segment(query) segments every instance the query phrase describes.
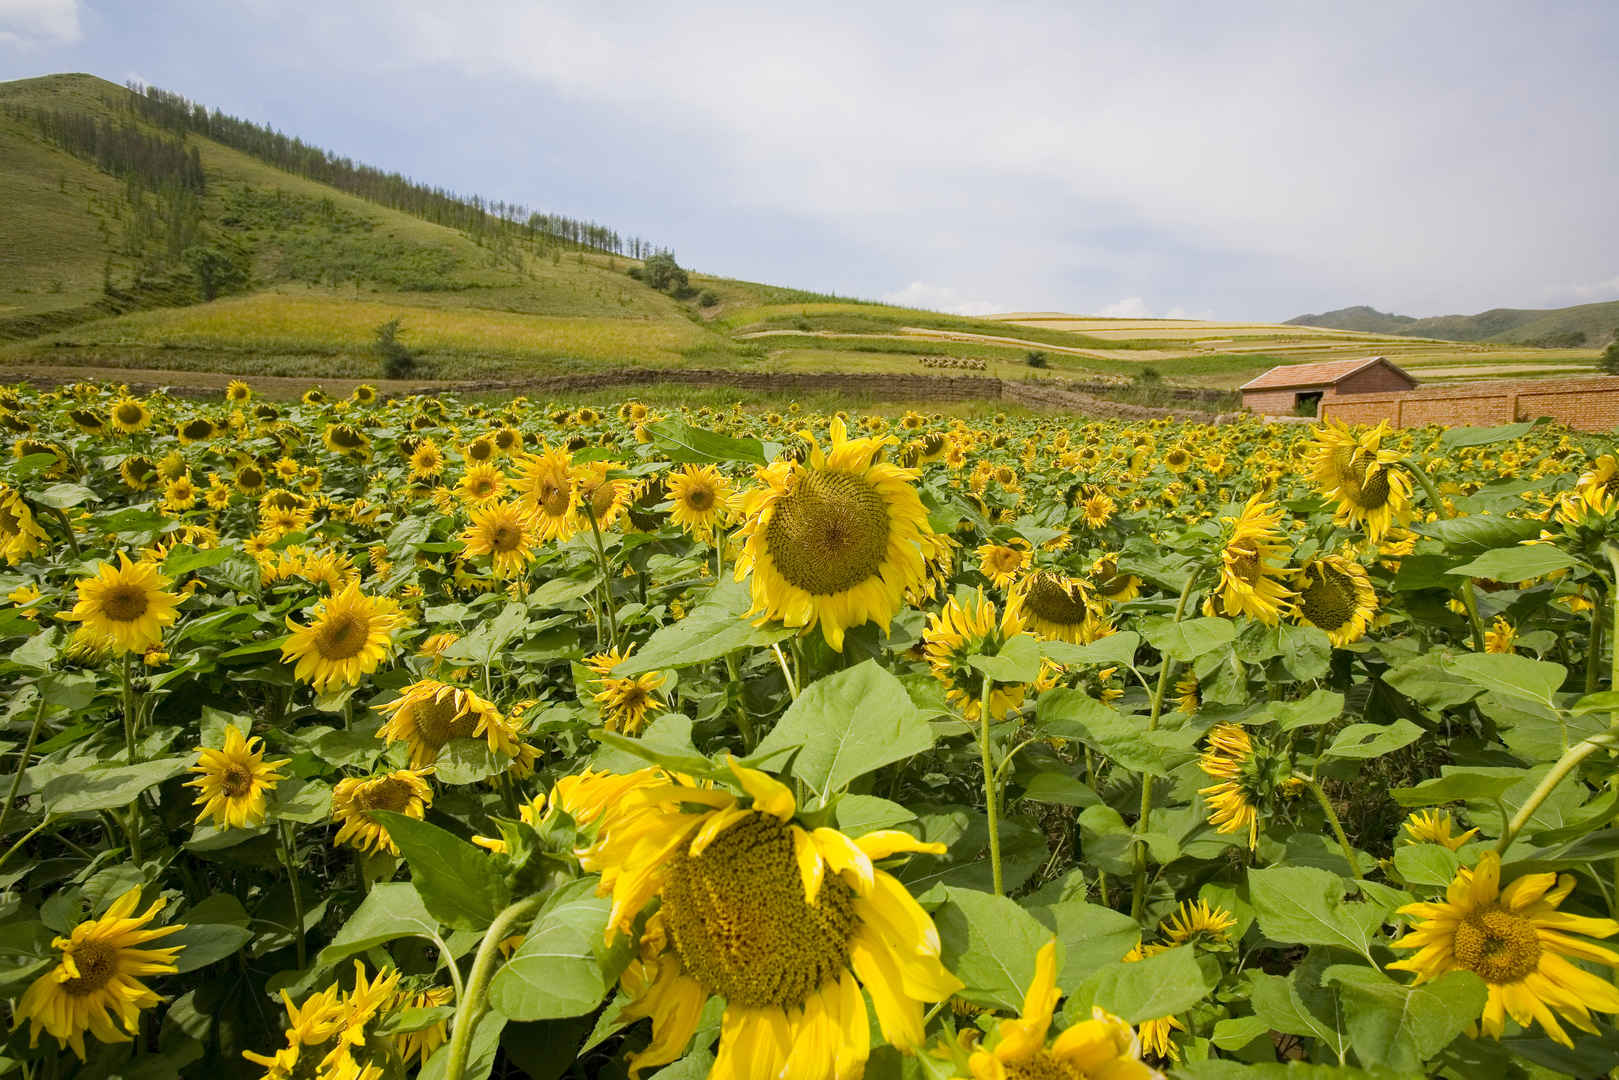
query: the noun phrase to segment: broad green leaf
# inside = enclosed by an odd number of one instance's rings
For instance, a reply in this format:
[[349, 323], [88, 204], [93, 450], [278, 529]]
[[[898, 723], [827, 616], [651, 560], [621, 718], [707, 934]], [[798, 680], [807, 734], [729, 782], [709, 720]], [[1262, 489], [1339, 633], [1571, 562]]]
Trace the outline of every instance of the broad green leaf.
[[563, 607], [583, 598], [598, 587], [601, 579], [598, 574], [583, 580], [573, 580], [566, 578], [554, 578], [537, 587], [528, 597], [528, 607], [538, 610], [549, 610]]
[[1272, 1026], [1259, 1016], [1250, 1015], [1223, 1019], [1216, 1022], [1210, 1040], [1217, 1048], [1230, 1052], [1240, 1050], [1256, 1039], [1267, 1036]]
[[1440, 777], [1430, 779], [1415, 786], [1391, 789], [1390, 795], [1400, 805], [1407, 808], [1440, 805], [1452, 802], [1497, 798], [1524, 778], [1524, 772], [1520, 769], [1493, 767], [1462, 768], [1445, 766]]
[[1555, 708], [1554, 696], [1567, 678], [1568, 670], [1562, 665], [1510, 654], [1470, 653], [1451, 658], [1444, 666], [1447, 670], [1475, 685], [1496, 693], [1529, 700]]
[[1045, 907], [1031, 908], [1031, 914], [1054, 933], [1062, 947], [1057, 982], [1060, 987], [1076, 986], [1100, 966], [1121, 960], [1140, 939], [1140, 926], [1126, 914], [1081, 900], [1069, 900]]
[[1424, 729], [1406, 719], [1398, 718], [1388, 725], [1365, 723], [1352, 724], [1341, 730], [1323, 753], [1324, 758], [1367, 759], [1378, 757], [1409, 745], [1424, 735]]
[[1014, 684], [1034, 682], [1039, 677], [1041, 654], [1039, 643], [1032, 636], [1020, 635], [1006, 642], [996, 655], [975, 654], [967, 658], [968, 664], [998, 683]]
[[53, 815], [90, 812], [126, 807], [148, 788], [185, 773], [196, 760], [194, 753], [102, 769], [89, 769], [55, 777], [46, 783], [40, 797], [47, 813]]
[[[254, 931], [244, 924], [240, 925], [228, 922], [202, 921], [209, 918], [207, 911], [199, 911], [202, 905], [185, 912], [181, 919], [185, 928], [162, 940], [162, 947], [181, 946], [182, 950], [176, 958], [177, 974], [184, 974], [194, 971], [234, 955], [254, 937]], [[227, 897], [240, 912], [241, 904], [233, 897]]]
[[1132, 1023], [1169, 1016], [1186, 1011], [1205, 998], [1214, 985], [1197, 961], [1195, 948], [1183, 945], [1134, 962], [1117, 962], [1105, 966], [1088, 977], [1075, 996], [1089, 998], [1092, 1003]]
[[1489, 992], [1483, 980], [1470, 971], [1452, 971], [1420, 986], [1399, 983], [1375, 969], [1335, 964], [1323, 973], [1323, 983], [1339, 987], [1345, 1006], [1346, 1026], [1353, 1049], [1364, 1065], [1387, 1067], [1405, 1073], [1421, 1073], [1425, 1064], [1480, 1016]]
[[1087, 667], [1128, 666], [1132, 664], [1141, 641], [1141, 636], [1133, 631], [1123, 631], [1109, 635], [1087, 645], [1079, 645], [1058, 641], [1043, 641], [1040, 645], [1042, 654], [1057, 663], [1069, 667]]
[[1127, 718], [1114, 709], [1078, 690], [1058, 689], [1040, 695], [1037, 711], [1037, 723], [1041, 731], [1049, 735], [1082, 741], [1118, 764], [1133, 771], [1160, 777], [1168, 776], [1170, 770], [1194, 756], [1186, 739], [1195, 739], [1196, 732], [1170, 731], [1146, 732], [1138, 719]]
[[1455, 852], [1440, 844], [1423, 843], [1402, 845], [1395, 848], [1393, 858], [1395, 868], [1401, 879], [1409, 885], [1443, 888], [1449, 885], [1454, 878], [1461, 864], [1460, 858]]
[[1382, 681], [1402, 694], [1421, 704], [1434, 709], [1440, 709], [1468, 702], [1480, 693], [1478, 686], [1458, 678], [1448, 670], [1445, 655], [1430, 652], [1402, 662], [1382, 675]]
[[734, 461], [757, 465], [767, 464], [761, 441], [750, 438], [736, 438], [723, 435], [676, 420], [669, 419], [646, 425], [653, 438], [653, 444], [665, 459], [679, 463], [712, 463]]
[[1213, 617], [1201, 617], [1186, 619], [1178, 623], [1166, 616], [1143, 620], [1143, 630], [1148, 641], [1161, 652], [1175, 659], [1188, 662], [1216, 649], [1230, 645], [1236, 637], [1235, 623], [1231, 620]]
[[42, 505], [60, 510], [66, 510], [88, 501], [100, 501], [100, 497], [91, 489], [77, 484], [63, 482], [55, 484], [41, 492], [34, 494], [32, 499]]
[[1355, 952], [1370, 959], [1370, 947], [1382, 918], [1382, 909], [1374, 904], [1344, 901], [1345, 881], [1335, 874], [1314, 868], [1285, 866], [1248, 871], [1249, 894], [1262, 932], [1275, 942], [1330, 946]]
[[765, 646], [791, 636], [794, 631], [783, 627], [756, 627], [729, 604], [706, 601], [690, 612], [685, 619], [667, 624], [655, 632], [644, 645], [614, 669], [614, 677], [628, 677], [663, 668], [677, 668], [718, 659], [738, 650]]
[[1300, 626], [1283, 622], [1278, 628], [1280, 654], [1284, 668], [1297, 680], [1316, 680], [1326, 673], [1332, 654], [1332, 645], [1325, 632], [1314, 626]]
[[1014, 901], [985, 892], [953, 887], [945, 889], [947, 901], [933, 916], [939, 932], [945, 966], [966, 984], [958, 995], [976, 1004], [1017, 1012], [1035, 972], [1036, 953], [1053, 937], [1051, 932]]
[[791, 773], [822, 798], [847, 786], [850, 781], [887, 764], [918, 754], [933, 746], [933, 732], [898, 679], [872, 659], [807, 685], [755, 751], [754, 758], [798, 746]]
[[847, 794], [836, 802], [835, 814], [838, 828], [846, 834], [856, 836], [883, 829], [889, 829], [915, 820], [915, 813], [903, 805], [875, 796], [855, 794]]
[[454, 786], [475, 783], [500, 774], [511, 764], [512, 759], [492, 751], [482, 738], [455, 738], [444, 744], [434, 762], [434, 779], [440, 783]]
[[1518, 439], [1529, 432], [1542, 421], [1538, 419], [1494, 427], [1484, 427], [1468, 426], [1447, 428], [1441, 436], [1441, 442], [1446, 446], [1454, 448], [1478, 446]]
[[597, 880], [588, 877], [567, 883], [549, 898], [513, 956], [499, 970], [490, 986], [490, 1003], [512, 1020], [529, 1021], [577, 1016], [594, 1010], [609, 990], [609, 980], [599, 955], [612, 902], [611, 897], [596, 895]]
[[1524, 582], [1579, 565], [1577, 561], [1557, 547], [1549, 543], [1493, 549], [1464, 564], [1447, 571], [1452, 575], [1511, 583]]
[[1032, 801], [1079, 807], [1085, 807], [1098, 804], [1101, 800], [1097, 793], [1087, 785], [1066, 773], [1056, 772], [1042, 772], [1032, 777], [1023, 787], [1022, 798]]
[[359, 906], [320, 954], [317, 963], [320, 968], [328, 968], [351, 956], [366, 952], [376, 946], [398, 938], [412, 936], [433, 940], [439, 935], [439, 924], [429, 913], [416, 889], [408, 882], [382, 882], [374, 885]]
[[1272, 1028], [1285, 1034], [1312, 1037], [1320, 1041], [1341, 1063], [1350, 1046], [1344, 1019], [1333, 994], [1319, 989], [1302, 990], [1298, 983], [1301, 971], [1297, 969], [1286, 977], [1255, 972], [1250, 976], [1252, 989], [1250, 1004], [1259, 1017]]
[[1297, 701], [1275, 701], [1266, 706], [1259, 715], [1273, 719], [1282, 731], [1291, 731], [1299, 728], [1316, 726], [1334, 721], [1344, 712], [1344, 694], [1323, 690], [1314, 690], [1304, 699]]
[[411, 881], [428, 912], [442, 924], [456, 929], [483, 930], [508, 903], [507, 883], [498, 875], [489, 853], [432, 824], [389, 811], [374, 810], [371, 816], [383, 825], [411, 868]]
[[1539, 536], [1544, 523], [1538, 521], [1493, 515], [1471, 515], [1412, 526], [1414, 531], [1441, 541], [1449, 552], [1461, 555], [1479, 555], [1489, 550], [1508, 546]]
[[[481, 1017], [469, 1040], [468, 1059], [460, 1080], [489, 1080], [499, 1048], [501, 1035], [509, 1019], [497, 1010], [490, 1010]], [[417, 1080], [447, 1080], [450, 1044], [446, 1042], [430, 1057], [417, 1076]]]

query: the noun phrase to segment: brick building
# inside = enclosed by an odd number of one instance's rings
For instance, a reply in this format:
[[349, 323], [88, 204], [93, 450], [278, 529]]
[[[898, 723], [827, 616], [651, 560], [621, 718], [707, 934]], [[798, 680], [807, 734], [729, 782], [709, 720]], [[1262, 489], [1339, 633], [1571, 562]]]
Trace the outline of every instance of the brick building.
[[1308, 405], [1311, 414], [1320, 414], [1325, 404], [1338, 398], [1366, 394], [1386, 395], [1414, 389], [1418, 381], [1382, 356], [1376, 357], [1276, 366], [1239, 387], [1244, 408], [1261, 415], [1291, 415]]
[[1322, 400], [1321, 416], [1352, 424], [1374, 424], [1386, 420], [1396, 427], [1414, 427], [1428, 424], [1494, 426], [1543, 417], [1586, 431], [1607, 431], [1619, 426], [1619, 376], [1595, 376], [1582, 378], [1494, 380], [1461, 383], [1394, 393], [1372, 393]]

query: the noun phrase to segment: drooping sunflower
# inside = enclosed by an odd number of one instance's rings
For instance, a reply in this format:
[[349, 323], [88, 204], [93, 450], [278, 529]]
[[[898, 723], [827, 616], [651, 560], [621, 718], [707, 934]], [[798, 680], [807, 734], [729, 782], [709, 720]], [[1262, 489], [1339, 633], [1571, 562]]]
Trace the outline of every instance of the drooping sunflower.
[[[922, 647], [934, 677], [944, 686], [947, 699], [960, 708], [968, 721], [977, 721], [981, 716], [985, 675], [966, 661], [975, 654], [994, 655], [1011, 639], [1025, 631], [1017, 611], [1010, 604], [998, 620], [995, 606], [980, 590], [964, 605], [953, 595], [940, 611], [931, 615], [922, 637]], [[991, 689], [989, 705], [992, 719], [998, 720], [1021, 705], [1027, 693], [1027, 685], [996, 682]]]
[[870, 1050], [864, 985], [886, 1041], [907, 1052], [923, 1040], [923, 1003], [945, 1000], [963, 985], [941, 965], [939, 938], [931, 920], [901, 884], [875, 864], [903, 852], [942, 853], [943, 848], [888, 829], [855, 840], [831, 828], [799, 825], [792, 791], [768, 775], [730, 762], [744, 795], [694, 786], [655, 767], [624, 777], [600, 773], [557, 788], [563, 806], [577, 821], [601, 820], [596, 841], [580, 855], [582, 867], [602, 874], [601, 892], [612, 895], [607, 940], [631, 933], [654, 898], [658, 909], [646, 918], [638, 954], [620, 979], [631, 999], [620, 1018], [651, 1018], [653, 1031], [649, 1047], [631, 1058], [631, 1076], [679, 1058], [694, 1034], [706, 999], [716, 995], [726, 1001], [711, 1079], [787, 1076], [828, 1080], [859, 1075]]
[[666, 482], [666, 490], [671, 503], [670, 520], [697, 540], [710, 543], [716, 528], [724, 526], [732, 489], [729, 479], [714, 466], [689, 464], [671, 473]]
[[218, 433], [219, 427], [214, 421], [206, 417], [200, 416], [178, 423], [176, 427], [176, 433], [182, 445], [186, 445], [210, 440]]
[[1208, 614], [1229, 616], [1248, 615], [1268, 625], [1275, 625], [1293, 594], [1283, 582], [1288, 570], [1276, 560], [1285, 559], [1288, 548], [1278, 528], [1282, 517], [1282, 510], [1257, 493], [1251, 497], [1238, 517], [1223, 519], [1231, 526], [1222, 549], [1219, 587], [1207, 602]]
[[1128, 1023], [1095, 1007], [1090, 1018], [1063, 1030], [1048, 1046], [1047, 1041], [1056, 1006], [1062, 995], [1056, 984], [1056, 942], [1051, 940], [1037, 954], [1036, 973], [1027, 990], [1018, 1018], [1003, 1020], [987, 1044], [971, 1052], [965, 1073], [959, 1073], [961, 1080], [1123, 1080], [1164, 1080], [1161, 1074], [1140, 1060], [1142, 1046]]
[[534, 556], [535, 531], [532, 514], [520, 504], [513, 502], [492, 502], [469, 512], [470, 523], [460, 536], [463, 557], [489, 556], [496, 576], [502, 579], [521, 576]]
[[756, 471], [760, 484], [743, 498], [742, 551], [736, 563], [736, 581], [751, 577], [751, 615], [807, 630], [817, 626], [832, 649], [841, 653], [846, 629], [875, 621], [886, 631], [893, 616], [902, 608], [907, 590], [922, 587], [926, 574], [921, 538], [932, 531], [926, 511], [914, 487], [915, 472], [879, 460], [891, 437], [848, 438], [842, 419], [833, 418], [829, 452], [811, 439], [807, 462], [777, 461]]
[[1052, 570], [1037, 570], [1020, 578], [1008, 593], [1007, 613], [1018, 618], [1029, 632], [1042, 639], [1088, 644], [1113, 631], [1104, 611], [1091, 595], [1084, 582]]
[[1199, 790], [1211, 808], [1209, 819], [1219, 833], [1238, 832], [1246, 828], [1250, 850], [1257, 847], [1258, 826], [1257, 795], [1251, 782], [1254, 747], [1246, 730], [1233, 724], [1218, 724], [1208, 733], [1208, 744], [1199, 761], [1200, 768], [1218, 783]]
[[583, 528], [589, 528], [578, 512], [580, 495], [577, 481], [572, 469], [571, 454], [564, 448], [545, 448], [541, 454], [529, 454], [524, 457], [512, 485], [526, 508], [532, 511], [538, 537], [542, 540], [566, 541]]
[[1403, 824], [1402, 830], [1408, 843], [1430, 843], [1442, 845], [1454, 852], [1473, 839], [1478, 833], [1478, 828], [1471, 828], [1458, 835], [1453, 835], [1454, 821], [1449, 813], [1434, 809], [1413, 812]]
[[1297, 571], [1295, 583], [1298, 592], [1293, 614], [1299, 623], [1313, 625], [1325, 632], [1333, 645], [1341, 647], [1363, 638], [1378, 609], [1377, 596], [1366, 570], [1359, 562], [1339, 554], [1327, 554], [1310, 561]]
[[374, 979], [368, 979], [362, 962], [355, 961], [354, 986], [346, 992], [336, 981], [296, 1006], [284, 989], [281, 994], [290, 1025], [285, 1029], [286, 1045], [269, 1056], [244, 1050], [243, 1058], [266, 1069], [263, 1080], [302, 1080], [305, 1076], [322, 1080], [380, 1080], [394, 1063], [400, 1036], [376, 1036], [373, 1022], [396, 998], [401, 972], [378, 972]]
[[390, 702], [377, 706], [377, 711], [389, 719], [376, 734], [389, 745], [398, 740], [407, 743], [411, 768], [421, 769], [433, 764], [445, 746], [455, 739], [484, 739], [491, 751], [508, 756], [516, 755], [518, 742], [516, 727], [501, 715], [498, 708], [469, 689], [458, 688], [432, 679], [424, 679], [408, 685]]
[[1359, 525], [1373, 542], [1379, 541], [1396, 524], [1404, 525], [1410, 516], [1412, 491], [1410, 479], [1399, 465], [1401, 454], [1381, 447], [1388, 430], [1386, 421], [1358, 437], [1344, 425], [1330, 420], [1316, 431], [1309, 457], [1317, 489], [1336, 502], [1336, 521], [1347, 526]]
[[979, 567], [980, 573], [998, 588], [1009, 588], [1030, 563], [1032, 555], [1028, 544], [1019, 538], [1007, 544], [985, 543], [976, 550], [980, 558]]
[[358, 581], [351, 581], [341, 592], [315, 603], [309, 625], [301, 625], [288, 616], [286, 622], [292, 633], [282, 647], [282, 661], [295, 663], [294, 677], [310, 683], [319, 692], [355, 685], [367, 674], [375, 670], [392, 650], [390, 632], [406, 621], [395, 602], [385, 597], [367, 597], [360, 592]]
[[0, 554], [8, 564], [15, 564], [41, 551], [46, 547], [48, 535], [38, 523], [31, 508], [18, 491], [5, 484], [0, 484]]
[[114, 428], [123, 433], [134, 433], [143, 429], [151, 422], [152, 416], [151, 410], [142, 402], [135, 398], [125, 397], [113, 402], [110, 408], [109, 418]]
[[1097, 558], [1090, 568], [1091, 579], [1096, 593], [1111, 604], [1121, 604], [1134, 599], [1140, 592], [1141, 582], [1138, 576], [1119, 572], [1118, 555], [1108, 554]]
[[161, 643], [163, 628], [176, 622], [179, 597], [165, 590], [170, 583], [153, 564], [146, 562], [131, 562], [127, 554], [119, 552], [119, 565], [103, 562], [94, 576], [80, 579], [76, 584], [79, 599], [70, 613], [61, 616], [64, 620], [81, 622], [86, 641], [99, 648], [131, 653], [144, 653], [147, 648]]
[[101, 917], [78, 923], [67, 937], [55, 937], [51, 947], [61, 952], [59, 963], [29, 985], [14, 1009], [14, 1027], [26, 1020], [30, 1023], [30, 1046], [36, 1046], [42, 1029], [72, 1049], [81, 1062], [86, 1059], [84, 1036], [87, 1032], [104, 1043], [129, 1042], [138, 1031], [140, 1012], [161, 1000], [141, 979], [146, 976], [174, 972], [181, 946], [146, 948], [146, 944], [184, 929], [183, 923], [147, 928], [167, 902], [158, 898], [142, 914], [135, 914], [143, 887], [137, 886], [122, 894]]
[[602, 716], [604, 726], [610, 731], [620, 731], [629, 735], [638, 734], [650, 714], [665, 707], [656, 693], [665, 681], [662, 672], [652, 671], [637, 677], [613, 677], [605, 674], [600, 683], [602, 689], [593, 695]]
[[148, 490], [156, 480], [158, 475], [156, 465], [149, 456], [141, 454], [132, 454], [125, 458], [119, 466], [119, 475], [126, 487], [138, 492]]
[[1527, 873], [1501, 888], [1501, 859], [1495, 851], [1486, 851], [1475, 868], [1460, 868], [1443, 901], [1414, 903], [1397, 910], [1420, 921], [1391, 947], [1416, 953], [1387, 967], [1415, 973], [1417, 985], [1455, 970], [1471, 970], [1488, 985], [1488, 997], [1480, 1020], [1485, 1033], [1499, 1040], [1508, 1016], [1526, 1030], [1538, 1023], [1550, 1038], [1568, 1047], [1573, 1044], [1558, 1017], [1585, 1032], [1597, 1034], [1590, 1012], [1619, 1013], [1619, 988], [1569, 962], [1577, 959], [1619, 969], [1619, 953], [1587, 942], [1583, 938], [1608, 938], [1619, 932], [1619, 922], [1558, 911], [1575, 886], [1572, 874]]
[[265, 761], [262, 739], [256, 736], [247, 739], [234, 724], [227, 724], [222, 748], [198, 747], [198, 762], [189, 770], [200, 775], [185, 784], [200, 791], [193, 803], [202, 807], [196, 819], [199, 823], [211, 817], [218, 828], [251, 828], [263, 823], [267, 814], [266, 797], [284, 777], [278, 771], [291, 760]]
[[323, 438], [324, 445], [331, 453], [367, 461], [371, 455], [371, 442], [364, 432], [350, 424], [342, 423], [327, 424]]
[[398, 850], [384, 826], [370, 816], [373, 810], [391, 811], [419, 820], [424, 818], [426, 808], [432, 804], [433, 792], [425, 778], [433, 771], [429, 768], [398, 770], [372, 777], [343, 779], [333, 788], [331, 818], [339, 827], [333, 839], [333, 846], [349, 845], [362, 852], [386, 851], [397, 856]]

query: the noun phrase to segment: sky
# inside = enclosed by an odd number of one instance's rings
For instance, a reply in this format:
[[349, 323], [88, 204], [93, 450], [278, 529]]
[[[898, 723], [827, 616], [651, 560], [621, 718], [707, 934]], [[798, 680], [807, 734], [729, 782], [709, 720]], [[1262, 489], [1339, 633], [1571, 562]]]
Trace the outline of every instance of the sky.
[[1619, 127], [1613, 116], [1619, 97], [1619, 3], [1584, 3], [1081, 3], [828, 2], [810, 5], [442, 0], [0, 0], [0, 81], [68, 70], [153, 84], [426, 183], [599, 221], [673, 249], [682, 264], [708, 273], [971, 314], [1033, 310], [1276, 321], [1358, 303], [1414, 316], [1619, 300]]

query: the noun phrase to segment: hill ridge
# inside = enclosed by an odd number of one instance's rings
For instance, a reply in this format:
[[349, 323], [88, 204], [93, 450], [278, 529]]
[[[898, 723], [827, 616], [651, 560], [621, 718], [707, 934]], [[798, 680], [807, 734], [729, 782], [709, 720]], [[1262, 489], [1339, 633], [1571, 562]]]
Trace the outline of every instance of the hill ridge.
[[1297, 316], [1283, 324], [1455, 341], [1496, 342], [1555, 348], [1600, 347], [1619, 335], [1619, 299], [1550, 309], [1493, 308], [1473, 315], [1454, 314], [1420, 318], [1383, 312], [1367, 305], [1357, 305], [1320, 313]]

